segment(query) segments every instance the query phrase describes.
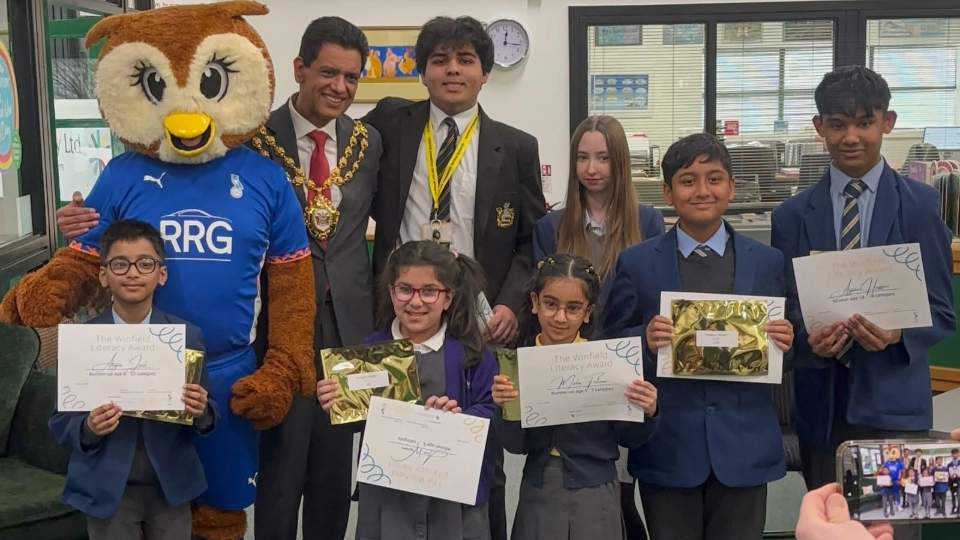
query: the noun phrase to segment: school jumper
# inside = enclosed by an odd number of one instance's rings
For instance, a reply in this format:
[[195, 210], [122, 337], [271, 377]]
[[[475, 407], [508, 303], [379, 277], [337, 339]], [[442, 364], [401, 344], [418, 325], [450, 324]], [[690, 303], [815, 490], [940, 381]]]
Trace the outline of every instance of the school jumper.
[[[472, 506], [362, 483], [358, 484], [359, 501], [356, 540], [490, 540], [490, 528], [487, 504], [495, 462], [488, 443], [479, 481], [476, 504]], [[447, 333], [445, 323], [436, 335], [415, 347], [422, 401], [431, 396], [446, 396], [455, 401], [465, 414], [492, 419], [494, 406], [491, 394], [493, 378], [498, 371], [498, 366], [490, 351], [485, 351], [479, 363], [465, 370], [463, 364], [465, 353], [462, 343]], [[398, 320], [394, 320], [392, 328], [374, 333], [363, 342], [370, 343], [401, 339]]]
[[[645, 417], [643, 423], [612, 421], [599, 421], [523, 429], [520, 422], [504, 420], [499, 406], [495, 412], [495, 425], [505, 449], [514, 454], [526, 454], [517, 511], [510, 540], [619, 540], [624, 538], [617, 466], [620, 454], [619, 447], [636, 448], [645, 443], [656, 430], [660, 418], [658, 414]], [[534, 345], [540, 345], [538, 336]], [[576, 342], [587, 341], [578, 337]]]
[[[58, 443], [72, 448], [61, 501], [88, 515], [88, 533], [91, 540], [128, 540], [135, 530], [139, 534], [141, 519], [147, 540], [183, 540], [178, 535], [191, 529], [189, 503], [208, 489], [204, 471], [194, 444], [195, 437], [212, 433], [218, 418], [217, 407], [212, 398], [208, 398], [206, 413], [189, 426], [123, 416], [113, 433], [98, 437], [86, 427], [87, 412], [54, 412], [47, 425]], [[186, 324], [185, 345], [190, 349], [204, 351], [204, 343], [199, 329], [191, 324], [154, 308], [141, 324]], [[124, 324], [111, 308], [91, 320], [86, 324]], [[201, 373], [200, 386], [209, 389], [209, 381], [205, 366]]]
[[[656, 377], [655, 356], [644, 346], [646, 377], [659, 389], [661, 423], [651, 439], [643, 446], [629, 452], [629, 473], [639, 480], [642, 503], [652, 540], [668, 540], [672, 538], [760, 538], [765, 520], [766, 484], [786, 475], [779, 423], [769, 385]], [[612, 295], [603, 316], [606, 337], [646, 336], [646, 324], [660, 312], [660, 291], [680, 291], [777, 297], [784, 295], [782, 254], [738, 233], [725, 221], [703, 248], [675, 226], [663, 235], [622, 251], [616, 267]]]

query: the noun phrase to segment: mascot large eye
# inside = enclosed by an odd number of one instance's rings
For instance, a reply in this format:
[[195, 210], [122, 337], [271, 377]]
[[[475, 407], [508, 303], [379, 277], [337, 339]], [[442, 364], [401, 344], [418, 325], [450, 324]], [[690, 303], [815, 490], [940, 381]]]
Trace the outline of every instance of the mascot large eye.
[[153, 66], [143, 65], [138, 65], [135, 77], [136, 81], [133, 85], [139, 85], [144, 94], [151, 103], [156, 104], [162, 101], [166, 85], [166, 83]]
[[207, 98], [212, 100], [219, 101], [224, 97], [228, 89], [229, 83], [229, 74], [238, 72], [229, 68], [234, 63], [221, 59], [213, 58], [206, 66], [200, 81], [200, 89], [202, 94]]

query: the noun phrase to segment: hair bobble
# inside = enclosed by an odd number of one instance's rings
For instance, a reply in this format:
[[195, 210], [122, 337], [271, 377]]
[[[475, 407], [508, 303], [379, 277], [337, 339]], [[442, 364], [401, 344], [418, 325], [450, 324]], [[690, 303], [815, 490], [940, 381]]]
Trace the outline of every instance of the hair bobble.
[[458, 252], [454, 249], [450, 249], [451, 254], [452, 252], [453, 257], [455, 260], [458, 259]]
[[548, 264], [552, 265], [556, 263], [555, 262], [552, 257], [548, 257], [547, 259], [539, 261], [537, 266], [538, 270], [542, 268], [544, 264]]

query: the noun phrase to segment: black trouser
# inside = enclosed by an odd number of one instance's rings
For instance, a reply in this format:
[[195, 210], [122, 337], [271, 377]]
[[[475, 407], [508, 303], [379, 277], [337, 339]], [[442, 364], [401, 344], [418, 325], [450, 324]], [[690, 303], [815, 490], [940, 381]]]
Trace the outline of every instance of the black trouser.
[[504, 449], [492, 430], [488, 436], [487, 452], [492, 452], [495, 457], [495, 468], [491, 482], [488, 503], [489, 520], [490, 524], [491, 540], [508, 540], [505, 498], [505, 491], [506, 481], [504, 469]]
[[643, 520], [636, 505], [635, 492], [636, 481], [629, 483], [621, 482], [621, 508], [626, 536], [626, 540], [648, 540]]
[[[329, 416], [321, 408], [316, 397], [297, 395], [293, 400], [289, 413], [279, 425], [261, 434], [254, 531], [256, 540], [296, 540], [297, 534], [298, 514], [302, 503], [302, 516], [303, 538], [311, 540], [344, 540], [349, 518], [353, 463], [353, 446], [354, 432], [351, 426], [335, 426], [330, 424]], [[340, 346], [331, 302], [323, 302], [318, 308], [317, 349]], [[318, 371], [318, 377], [322, 378], [322, 371]]]
[[674, 488], [640, 482], [641, 500], [651, 540], [758, 540], [762, 537], [766, 516], [767, 485], [737, 488], [725, 486], [711, 473], [704, 485], [691, 488]]

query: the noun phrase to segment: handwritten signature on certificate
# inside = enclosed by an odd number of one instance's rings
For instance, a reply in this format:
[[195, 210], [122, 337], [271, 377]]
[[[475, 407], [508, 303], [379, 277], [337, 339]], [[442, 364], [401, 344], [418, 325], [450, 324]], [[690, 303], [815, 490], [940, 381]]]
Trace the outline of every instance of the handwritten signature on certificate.
[[431, 442], [419, 442], [409, 437], [402, 436], [392, 443], [400, 448], [400, 452], [396, 454], [391, 454], [391, 459], [397, 462], [404, 462], [410, 460], [418, 463], [424, 465], [432, 459], [440, 459], [454, 455], [450, 447], [441, 445]]
[[855, 314], [860, 314], [883, 329], [899, 329], [923, 327], [932, 325], [929, 302], [929, 296], [924, 279], [923, 262], [919, 243], [871, 247], [853, 250], [822, 253], [814, 256], [794, 258], [793, 263], [796, 277], [797, 291], [805, 325], [808, 331], [816, 331], [823, 327], [847, 319]]
[[184, 325], [60, 325], [59, 333], [58, 385], [60, 389], [59, 410], [90, 410], [106, 403], [115, 403], [128, 410], [182, 410], [182, 404], [178, 398], [186, 381]]

